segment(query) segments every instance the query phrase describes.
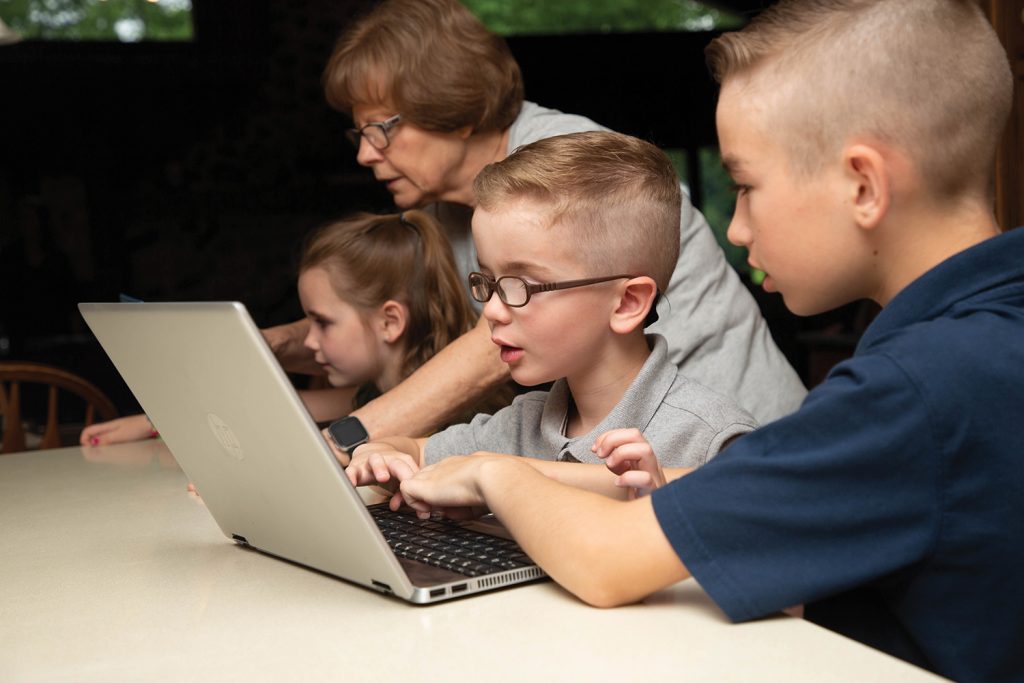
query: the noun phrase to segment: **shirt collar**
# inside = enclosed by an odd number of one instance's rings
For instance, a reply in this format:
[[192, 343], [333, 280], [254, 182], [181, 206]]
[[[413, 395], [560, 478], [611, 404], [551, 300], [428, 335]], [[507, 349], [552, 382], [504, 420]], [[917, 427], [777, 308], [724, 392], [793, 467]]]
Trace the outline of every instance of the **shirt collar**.
[[986, 300], [991, 293], [1007, 285], [1020, 287], [1024, 278], [1024, 227], [995, 236], [954, 255], [937, 265], [899, 292], [879, 314], [865, 332], [856, 348], [858, 353], [869, 348], [890, 333], [914, 323], [934, 319], [946, 314], [951, 308], [969, 302], [976, 304]]
[[653, 350], [623, 396], [608, 415], [588, 434], [571, 439], [565, 436], [566, 419], [571, 398], [567, 383], [564, 378], [555, 382], [545, 403], [540, 426], [545, 443], [559, 445], [553, 456], [557, 458], [567, 451], [580, 462], [601, 462], [590, 450], [596, 438], [606, 431], [619, 428], [632, 427], [644, 430], [653, 418], [675, 381], [677, 372], [675, 367], [668, 358], [668, 345], [664, 338], [657, 334], [646, 334], [646, 339]]

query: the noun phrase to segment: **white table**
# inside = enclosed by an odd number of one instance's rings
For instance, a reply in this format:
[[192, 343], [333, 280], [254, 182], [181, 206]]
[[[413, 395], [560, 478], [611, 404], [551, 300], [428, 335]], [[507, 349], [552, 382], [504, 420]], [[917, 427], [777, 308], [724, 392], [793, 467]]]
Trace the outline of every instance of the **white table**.
[[416, 607], [235, 545], [223, 536], [159, 440], [119, 446], [0, 455], [0, 680], [342, 680], [347, 681], [534, 680], [827, 681], [938, 681], [928, 673], [801, 620], [784, 616], [732, 626], [692, 579], [656, 594], [642, 604], [608, 611], [588, 607], [550, 581], [426, 607]]

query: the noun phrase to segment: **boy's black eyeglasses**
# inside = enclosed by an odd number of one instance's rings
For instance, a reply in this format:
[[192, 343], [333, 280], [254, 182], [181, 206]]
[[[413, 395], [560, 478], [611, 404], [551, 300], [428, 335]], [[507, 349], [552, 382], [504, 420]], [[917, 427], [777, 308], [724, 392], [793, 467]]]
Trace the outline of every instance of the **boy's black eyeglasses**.
[[358, 149], [361, 138], [365, 138], [376, 150], [385, 150], [390, 144], [388, 132], [400, 123], [402, 119], [400, 113], [380, 122], [370, 122], [360, 128], [353, 128], [345, 130], [345, 135], [349, 142]]
[[532, 284], [519, 277], [513, 276], [503, 276], [496, 279], [478, 272], [471, 272], [468, 277], [472, 298], [479, 302], [484, 303], [489, 301], [494, 292], [498, 293], [500, 300], [506, 305], [512, 307], [521, 307], [526, 305], [534, 293], [579, 287], [621, 279], [629, 279], [637, 276], [631, 275], [620, 275], [574, 280], [552, 283], [540, 283]]

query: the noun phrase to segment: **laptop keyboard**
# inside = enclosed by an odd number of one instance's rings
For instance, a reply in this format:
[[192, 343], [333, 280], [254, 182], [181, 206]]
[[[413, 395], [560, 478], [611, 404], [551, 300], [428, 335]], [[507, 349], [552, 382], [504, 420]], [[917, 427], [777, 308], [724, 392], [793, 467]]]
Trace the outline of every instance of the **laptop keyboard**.
[[418, 561], [472, 577], [529, 566], [534, 564], [515, 542], [468, 529], [453, 521], [435, 517], [423, 521], [413, 514], [392, 511], [386, 504], [369, 506], [369, 510], [388, 543], [397, 556]]

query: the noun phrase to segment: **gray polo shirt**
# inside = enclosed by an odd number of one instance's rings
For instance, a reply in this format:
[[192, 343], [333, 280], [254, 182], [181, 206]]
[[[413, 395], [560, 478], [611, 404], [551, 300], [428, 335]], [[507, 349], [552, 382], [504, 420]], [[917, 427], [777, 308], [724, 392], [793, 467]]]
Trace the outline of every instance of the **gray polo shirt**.
[[633, 427], [641, 429], [663, 466], [690, 467], [702, 465], [719, 452], [730, 439], [755, 429], [757, 421], [732, 400], [684, 377], [668, 357], [668, 345], [663, 337], [653, 334], [647, 336], [652, 352], [637, 376], [618, 403], [596, 428], [584, 436], [569, 438], [565, 434], [571, 396], [565, 379], [556, 380], [550, 391], [535, 391], [517, 397], [512, 404], [493, 415], [479, 414], [468, 424], [455, 425], [430, 437], [425, 445], [424, 460], [429, 464], [449, 456], [484, 451], [523, 455], [545, 460], [575, 460], [586, 463], [604, 463], [589, 450], [597, 437], [611, 429]]

